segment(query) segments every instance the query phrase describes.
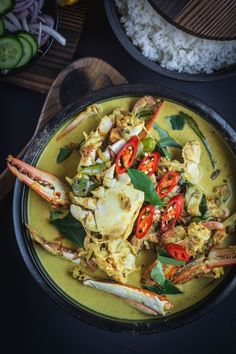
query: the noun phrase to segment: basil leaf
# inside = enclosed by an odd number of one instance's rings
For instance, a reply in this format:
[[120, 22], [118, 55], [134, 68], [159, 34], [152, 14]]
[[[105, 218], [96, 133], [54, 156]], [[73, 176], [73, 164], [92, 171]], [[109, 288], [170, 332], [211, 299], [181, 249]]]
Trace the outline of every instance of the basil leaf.
[[156, 130], [158, 132], [160, 139], [169, 137], [169, 135], [167, 131], [166, 131], [162, 128], [155, 122], [153, 125], [154, 130]]
[[168, 146], [170, 147], [181, 148], [183, 147], [174, 140], [174, 139], [169, 136], [169, 137], [162, 138], [159, 140], [159, 144], [164, 147]]
[[143, 110], [136, 113], [135, 116], [140, 119], [141, 118], [143, 118], [149, 116], [153, 114], [153, 110], [147, 109], [145, 110]]
[[149, 177], [143, 172], [139, 170], [129, 168], [128, 167], [127, 172], [135, 189], [137, 189], [144, 192], [145, 200], [151, 204], [161, 206], [163, 206], [163, 203], [161, 199], [156, 192], [155, 187], [153, 183]]
[[73, 150], [73, 148], [72, 150], [69, 146], [65, 146], [61, 148], [60, 147], [59, 155], [58, 153], [57, 160], [56, 159], [57, 163], [60, 163], [67, 159], [71, 154]]
[[183, 129], [185, 124], [185, 120], [183, 116], [179, 114], [170, 116], [166, 117], [168, 118], [170, 123], [173, 130], [181, 130]]
[[63, 218], [56, 217], [59, 216], [51, 213], [50, 219], [49, 220], [50, 224], [54, 225], [57, 229], [63, 236], [71, 241], [75, 244], [80, 247], [84, 247], [84, 240], [86, 233], [84, 229], [82, 224], [69, 213], [68, 215]]
[[176, 142], [173, 138], [170, 137], [167, 131], [166, 131], [162, 128], [155, 122], [153, 126], [154, 130], [155, 130], [158, 132], [160, 139], [159, 141], [157, 140], [160, 152], [169, 160], [172, 160], [172, 156], [170, 152], [166, 149], [167, 146], [171, 147], [182, 148], [182, 146]]
[[173, 157], [171, 153], [163, 146], [161, 146], [158, 142], [158, 145], [160, 153], [162, 153], [162, 155], [164, 155], [170, 162], [173, 158]]
[[177, 265], [177, 266], [181, 265], [185, 265], [185, 262], [184, 261], [180, 261], [173, 258], [164, 256], [158, 255], [158, 259], [162, 264]]
[[159, 260], [152, 270], [150, 275], [153, 280], [161, 286], [164, 285], [166, 278], [165, 280], [165, 276], [163, 270], [162, 264]]
[[63, 214], [63, 213], [57, 210], [52, 210], [50, 216], [49, 220], [52, 221], [56, 220], [57, 219], [61, 217], [59, 216]]
[[204, 219], [208, 210], [207, 202], [206, 200], [206, 196], [204, 193], [201, 199], [200, 205], [199, 206], [199, 210], [201, 214], [201, 217]]
[[148, 285], [144, 285], [145, 288], [150, 291], [156, 293], [160, 295], [167, 294], [183, 294], [183, 292], [179, 289], [173, 285], [173, 284], [170, 280], [166, 279], [164, 284], [162, 287], [158, 286]]
[[211, 163], [213, 168], [215, 169], [215, 167], [216, 161], [215, 161], [213, 153], [209, 144], [207, 140], [200, 130], [197, 124], [192, 117], [187, 114], [183, 112], [179, 112], [179, 113], [185, 120], [189, 126], [201, 140], [203, 143], [207, 151], [210, 158]]

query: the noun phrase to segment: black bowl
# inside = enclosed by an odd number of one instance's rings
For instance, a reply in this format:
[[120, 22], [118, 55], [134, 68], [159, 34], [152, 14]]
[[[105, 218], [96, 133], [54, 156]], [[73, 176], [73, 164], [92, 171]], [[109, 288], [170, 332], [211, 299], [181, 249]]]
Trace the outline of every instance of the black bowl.
[[[17, 180], [15, 185], [13, 206], [14, 224], [16, 237], [20, 251], [27, 266], [33, 276], [51, 298], [64, 309], [76, 317], [85, 322], [103, 329], [130, 334], [137, 334], [154, 333], [166, 331], [179, 327], [204, 315], [226, 297], [236, 286], [235, 269], [230, 269], [221, 282], [209, 295], [196, 304], [183, 311], [161, 318], [155, 319], [134, 321], [115, 319], [111, 317], [99, 314], [81, 305], [71, 298], [61, 290], [49, 276], [43, 267], [36, 253], [29, 235], [23, 226], [26, 220], [27, 216], [26, 204], [28, 191], [27, 187]], [[224, 120], [220, 115], [204, 103], [193, 97], [181, 92], [158, 86], [136, 85], [118, 85], [95, 92], [81, 98], [72, 103], [56, 115], [34, 139], [25, 155], [24, 160], [28, 163], [35, 165], [39, 158], [44, 148], [54, 134], [63, 123], [71, 117], [76, 115], [90, 105], [99, 102], [118, 97], [151, 95], [156, 96], [160, 96], [179, 103], [193, 110], [216, 127], [219, 131], [235, 155], [236, 153], [236, 133]]]
[[[22, 72], [28, 69], [34, 64], [40, 60], [45, 56], [52, 45], [54, 41], [54, 38], [50, 36], [47, 42], [38, 50], [36, 54], [31, 60], [28, 64], [19, 68], [6, 70], [0, 70], [0, 77], [4, 77], [17, 74]], [[51, 16], [54, 20], [54, 25], [53, 29], [57, 31], [58, 25], [58, 9], [57, 0], [46, 0], [43, 7], [42, 11], [46, 14]]]
[[236, 74], [236, 64], [224, 69], [216, 71], [210, 74], [194, 74], [180, 73], [176, 71], [167, 69], [164, 68], [157, 63], [145, 57], [137, 47], [133, 44], [131, 40], [127, 35], [120, 21], [120, 15], [115, 4], [115, 0], [104, 0], [104, 4], [107, 17], [112, 28], [117, 38], [130, 55], [139, 62], [148, 68], [164, 76], [179, 80], [186, 81], [194, 81], [201, 82], [212, 81], [220, 79], [224, 79], [232, 76]]

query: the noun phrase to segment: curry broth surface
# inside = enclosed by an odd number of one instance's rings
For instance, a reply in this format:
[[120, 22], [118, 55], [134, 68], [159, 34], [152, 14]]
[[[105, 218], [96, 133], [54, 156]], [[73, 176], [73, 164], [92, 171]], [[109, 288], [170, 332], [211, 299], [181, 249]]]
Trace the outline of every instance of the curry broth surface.
[[[176, 131], [172, 130], [168, 121], [165, 117], [176, 114], [180, 111], [187, 113], [192, 116], [205, 136], [208, 140], [214, 154], [215, 158], [218, 162], [216, 168], [221, 169], [221, 173], [214, 181], [209, 178], [213, 171], [209, 157], [204, 146], [200, 141], [202, 150], [201, 160], [202, 176], [200, 184], [206, 193], [210, 194], [215, 186], [220, 184], [225, 180], [229, 181], [232, 191], [232, 196], [228, 204], [231, 213], [236, 211], [233, 202], [235, 199], [236, 183], [234, 178], [235, 170], [235, 157], [223, 139], [212, 126], [195, 113], [182, 106], [166, 100], [158, 118], [158, 124], [163, 128], [169, 132], [170, 136], [182, 145], [191, 140], [199, 140], [195, 133], [185, 124], [183, 131]], [[73, 266], [71, 262], [52, 256], [38, 246], [34, 244], [35, 250], [43, 266], [51, 279], [67, 294], [76, 302], [96, 312], [113, 317], [134, 320], [148, 319], [150, 316], [143, 314], [125, 303], [116, 297], [96, 289], [84, 286], [70, 276], [68, 272]], [[72, 177], [76, 174], [76, 170], [79, 156], [77, 152], [73, 152], [71, 156], [61, 164], [57, 164], [56, 160], [60, 147], [72, 142], [79, 143], [83, 140], [83, 132], [89, 132], [95, 129], [98, 123], [94, 117], [86, 121], [81, 123], [75, 130], [57, 142], [56, 138], [65, 125], [54, 135], [42, 153], [36, 166], [55, 175], [62, 180], [67, 176]], [[212, 279], [203, 278], [201, 279], [195, 279], [180, 287], [184, 294], [168, 296], [175, 306], [171, 313], [177, 312], [186, 308], [194, 304], [202, 299], [208, 294], [219, 284], [220, 280], [212, 281]], [[58, 232], [53, 226], [48, 223], [50, 208], [46, 202], [30, 190], [28, 200], [28, 222], [46, 238], [49, 240], [53, 240], [59, 236]], [[140, 280], [142, 272], [155, 260], [155, 255], [151, 251], [143, 250], [136, 260], [140, 270], [131, 274], [129, 278], [129, 283], [140, 286]], [[122, 107], [129, 109], [138, 98], [134, 97], [131, 98], [122, 98], [110, 100], [98, 104], [104, 114], [109, 113], [115, 108]], [[150, 132], [154, 135], [157, 133], [153, 130]], [[104, 277], [103, 273], [100, 277]]]

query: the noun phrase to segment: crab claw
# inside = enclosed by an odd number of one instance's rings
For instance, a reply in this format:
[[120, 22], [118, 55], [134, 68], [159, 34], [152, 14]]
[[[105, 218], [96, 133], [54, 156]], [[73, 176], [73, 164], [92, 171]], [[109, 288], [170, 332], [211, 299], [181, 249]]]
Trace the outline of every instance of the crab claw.
[[16, 176], [19, 180], [26, 184], [44, 199], [54, 206], [68, 206], [69, 202], [65, 186], [59, 179], [52, 175], [46, 172], [32, 166], [26, 163], [11, 156], [9, 156], [7, 160], [7, 166], [10, 172]]
[[206, 276], [209, 277], [217, 278], [221, 276], [223, 272], [222, 267], [234, 265], [236, 264], [236, 246], [230, 246], [226, 248], [212, 248], [208, 256], [209, 257], [201, 256], [193, 261], [188, 263], [175, 273], [172, 280], [176, 284], [182, 284], [187, 282], [196, 277]]

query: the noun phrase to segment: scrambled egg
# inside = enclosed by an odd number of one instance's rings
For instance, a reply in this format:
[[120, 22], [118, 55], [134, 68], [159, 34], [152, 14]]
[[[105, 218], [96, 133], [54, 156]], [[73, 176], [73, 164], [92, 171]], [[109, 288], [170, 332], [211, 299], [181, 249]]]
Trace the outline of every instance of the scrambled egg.
[[113, 188], [106, 189], [103, 197], [98, 200], [96, 209], [95, 210], [95, 217], [98, 231], [102, 236], [106, 236], [114, 238], [118, 238], [127, 239], [132, 230], [135, 221], [138, 215], [140, 209], [144, 201], [144, 193], [138, 190], [134, 189], [131, 185], [129, 186], [125, 184], [118, 180]]

